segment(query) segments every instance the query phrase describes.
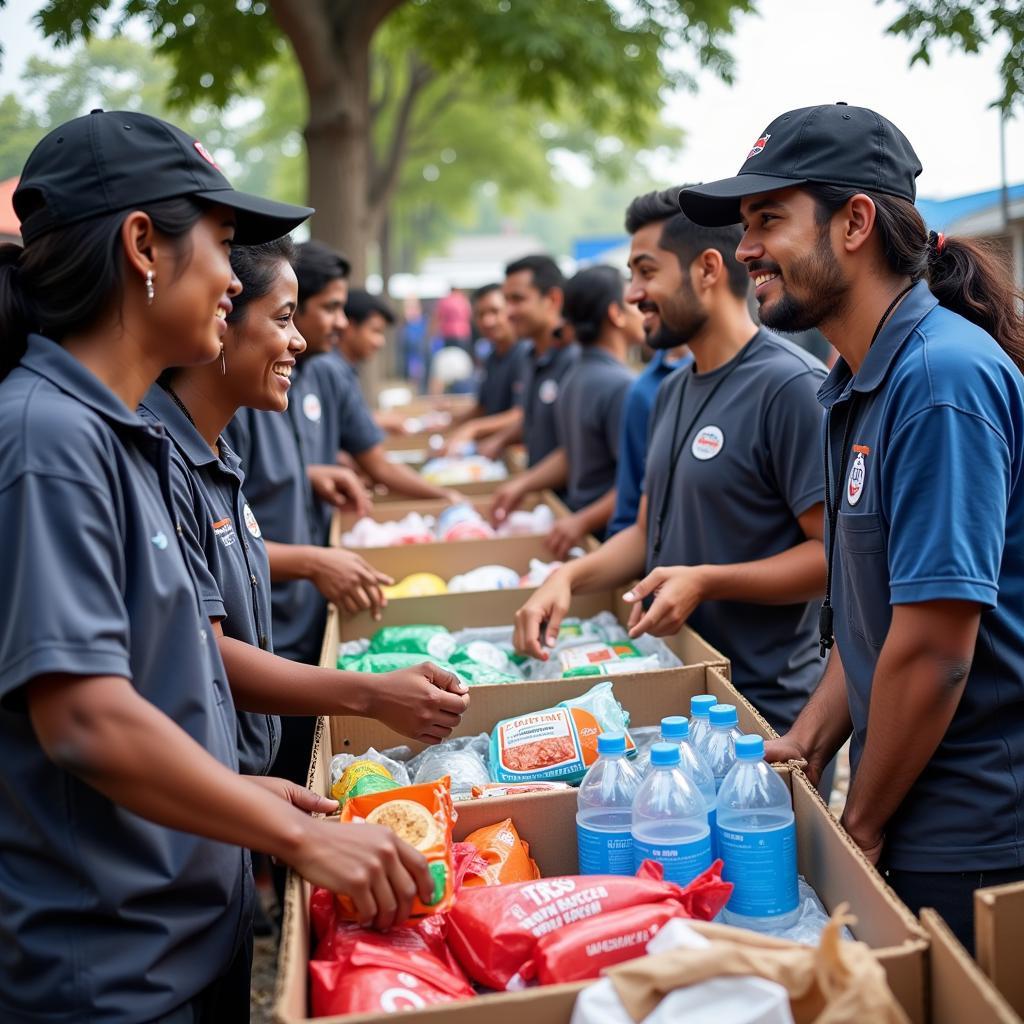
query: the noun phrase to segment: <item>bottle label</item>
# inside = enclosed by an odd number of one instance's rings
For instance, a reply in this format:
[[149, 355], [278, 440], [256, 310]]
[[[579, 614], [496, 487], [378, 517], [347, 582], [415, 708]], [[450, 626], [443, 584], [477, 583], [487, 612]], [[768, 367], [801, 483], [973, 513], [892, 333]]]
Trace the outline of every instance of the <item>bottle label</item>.
[[686, 885], [710, 866], [712, 861], [710, 835], [706, 835], [700, 839], [684, 843], [648, 843], [633, 837], [634, 871], [639, 869], [642, 861], [650, 859], [663, 864], [665, 880], [681, 885]]
[[795, 822], [778, 828], [745, 832], [719, 826], [718, 831], [719, 854], [724, 861], [723, 879], [733, 883], [735, 889], [726, 907], [733, 913], [753, 917], [769, 917], [792, 912], [798, 906], [797, 861]]
[[598, 831], [577, 825], [579, 872], [584, 875], [595, 874], [634, 875], [634, 860], [632, 836], [630, 830], [618, 831]]

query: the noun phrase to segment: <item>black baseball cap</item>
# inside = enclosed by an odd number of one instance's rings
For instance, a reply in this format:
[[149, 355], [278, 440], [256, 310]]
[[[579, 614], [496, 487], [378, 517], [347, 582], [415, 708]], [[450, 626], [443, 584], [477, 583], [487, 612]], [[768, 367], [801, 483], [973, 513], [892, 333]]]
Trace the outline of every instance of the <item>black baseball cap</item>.
[[741, 222], [740, 200], [747, 196], [808, 183], [829, 184], [895, 196], [913, 203], [916, 197], [916, 179], [923, 169], [908, 139], [894, 124], [870, 109], [840, 103], [795, 109], [776, 118], [756, 139], [736, 177], [684, 188], [678, 195], [679, 207], [690, 220], [705, 226], [722, 226]]
[[133, 208], [152, 202], [187, 196], [228, 207], [236, 212], [235, 241], [242, 245], [270, 241], [288, 233], [315, 212], [311, 208], [291, 205], [236, 191], [200, 142], [170, 123], [144, 113], [95, 110], [55, 128], [37, 144], [27, 160], [12, 202], [21, 223], [22, 238], [28, 243], [54, 229], [100, 215]]

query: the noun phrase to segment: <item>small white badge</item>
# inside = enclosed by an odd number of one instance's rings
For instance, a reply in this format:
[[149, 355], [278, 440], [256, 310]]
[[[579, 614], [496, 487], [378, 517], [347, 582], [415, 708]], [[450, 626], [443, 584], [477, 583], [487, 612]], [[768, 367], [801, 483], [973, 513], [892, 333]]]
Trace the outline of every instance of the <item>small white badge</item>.
[[313, 393], [309, 393], [304, 396], [302, 403], [303, 412], [307, 419], [315, 423], [320, 421], [322, 413], [322, 407], [319, 397]]
[[246, 503], [243, 508], [243, 520], [248, 531], [253, 537], [257, 539], [261, 537], [261, 531], [258, 523], [249, 505]]
[[848, 480], [847, 497], [850, 506], [856, 506], [863, 494], [866, 474], [864, 452], [858, 452], [851, 468]]
[[538, 395], [541, 401], [546, 404], [552, 404], [557, 398], [559, 390], [557, 380], [549, 379], [542, 382], [539, 388]]
[[693, 457], [701, 461], [707, 461], [717, 456], [721, 451], [724, 445], [724, 434], [718, 426], [708, 425], [699, 429], [692, 443], [691, 450]]

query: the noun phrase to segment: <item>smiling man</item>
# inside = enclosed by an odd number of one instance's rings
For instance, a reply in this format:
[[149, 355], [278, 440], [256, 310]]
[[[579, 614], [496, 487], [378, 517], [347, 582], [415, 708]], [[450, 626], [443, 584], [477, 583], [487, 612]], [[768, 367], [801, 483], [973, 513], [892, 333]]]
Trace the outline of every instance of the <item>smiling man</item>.
[[937, 908], [966, 946], [973, 949], [973, 889], [1024, 877], [1024, 385], [1024, 332], [1018, 296], [1001, 257], [975, 242], [929, 233], [914, 205], [920, 162], [902, 131], [873, 111], [840, 103], [788, 111], [767, 126], [736, 177], [684, 190], [679, 202], [690, 217], [708, 224], [745, 224], [738, 255], [754, 275], [763, 322], [787, 330], [818, 327], [842, 356], [818, 394], [826, 412], [830, 589], [820, 623], [822, 652], [836, 643], [821, 686], [793, 727], [769, 752], [776, 759], [803, 757], [814, 775], [852, 732], [852, 782], [842, 822], [862, 849], [885, 870], [891, 885], [915, 913], [923, 904]]
[[734, 256], [740, 229], [699, 227], [673, 208], [678, 188], [660, 197], [666, 217], [654, 218], [633, 233], [630, 252], [631, 284], [625, 298], [662, 323], [678, 342], [688, 342], [695, 363], [669, 376], [660, 387], [651, 421], [644, 494], [635, 523], [607, 541], [598, 551], [570, 562], [551, 577], [517, 613], [515, 646], [536, 657], [553, 644], [573, 594], [616, 587], [647, 574], [627, 598], [635, 603], [630, 634], [673, 635], [687, 622], [732, 660], [734, 682], [776, 728], [785, 729], [794, 720], [820, 679], [814, 604], [824, 590], [820, 415], [815, 395], [826, 373], [821, 364], [791, 343], [753, 324], [747, 308], [748, 273]]

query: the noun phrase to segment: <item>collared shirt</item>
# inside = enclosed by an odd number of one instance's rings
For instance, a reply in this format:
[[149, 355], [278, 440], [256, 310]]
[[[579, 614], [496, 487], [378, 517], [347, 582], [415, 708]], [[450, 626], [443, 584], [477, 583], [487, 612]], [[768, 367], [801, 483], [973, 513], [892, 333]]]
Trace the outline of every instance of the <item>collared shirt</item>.
[[27, 714], [23, 686], [49, 673], [122, 677], [227, 768], [237, 771], [234, 707], [217, 647], [174, 524], [168, 442], [160, 429], [144, 423], [79, 362], [52, 341], [33, 335], [21, 363], [0, 386], [0, 516], [8, 539], [0, 581], [0, 738], [4, 764], [0, 807], [0, 1020], [14, 1024], [42, 1019], [132, 1024], [164, 1015], [197, 994], [227, 968], [248, 924], [246, 855], [243, 850], [151, 823], [121, 807], [46, 757]]
[[477, 401], [486, 416], [495, 415], [512, 408], [517, 402], [517, 384], [523, 376], [530, 351], [530, 343], [522, 340], [514, 343], [506, 352], [501, 353], [492, 347], [483, 364], [483, 376], [479, 386]]
[[[171, 481], [176, 513], [185, 543], [185, 550], [209, 619], [219, 620], [225, 636], [272, 652], [269, 565], [258, 522], [242, 491], [244, 479], [239, 459], [222, 438], [219, 443], [220, 457], [216, 457], [196, 428], [163, 387], [153, 385], [139, 409], [142, 419], [162, 424], [173, 444], [171, 455]], [[268, 774], [275, 758], [281, 735], [280, 719], [273, 715], [237, 711], [238, 753], [240, 771], [244, 774]]]
[[664, 350], [657, 350], [648, 365], [636, 379], [627, 394], [622, 411], [615, 486], [617, 491], [615, 511], [605, 535], [609, 537], [636, 523], [642, 493], [646, 462], [650, 415], [661, 383], [671, 372], [692, 364], [692, 357], [688, 355], [675, 362], [667, 362]]
[[550, 348], [537, 359], [532, 345], [525, 363], [521, 401], [524, 412], [523, 434], [529, 467], [537, 464], [558, 447], [555, 405], [558, 398], [562, 379], [579, 357], [580, 349], [576, 343], [566, 346], [557, 346]]
[[[308, 464], [334, 464], [339, 448], [358, 454], [380, 441], [381, 435], [365, 407], [354, 370], [332, 353], [303, 359], [293, 371], [288, 410], [284, 413], [240, 409], [224, 433], [231, 448], [237, 453], [245, 474], [246, 496], [265, 539], [282, 543], [322, 546], [327, 542], [332, 509], [315, 497], [305, 472]], [[326, 617], [326, 601], [308, 579], [272, 583], [273, 638], [276, 652], [292, 660], [313, 664], [318, 661]]]
[[[691, 368], [669, 376], [660, 387], [652, 419], [645, 487], [648, 498], [647, 571], [659, 565], [735, 564], [764, 559], [792, 548], [806, 539], [797, 517], [823, 500], [821, 414], [815, 394], [826, 373], [823, 365], [795, 345], [762, 329], [732, 361], [703, 375]], [[732, 660], [734, 682], [776, 728], [789, 726], [821, 678], [822, 663], [818, 656], [817, 601], [774, 606], [735, 601], [704, 601], [690, 615], [689, 625]], [[660, 556], [655, 553], [659, 514], [665, 505]], [[679, 451], [674, 473], [669, 472], [673, 452]]]
[[579, 359], [564, 377], [556, 412], [559, 445], [565, 449], [569, 467], [566, 502], [571, 511], [576, 512], [600, 498], [614, 486], [619, 444], [621, 417], [625, 398], [634, 380], [634, 374], [608, 351], [593, 347], [583, 347]]
[[[981, 620], [970, 673], [951, 724], [936, 751], [886, 827], [884, 859], [894, 869], [938, 872], [993, 870], [1024, 865], [1024, 385], [1020, 373], [991, 336], [938, 303], [923, 281], [906, 296], [878, 337], [855, 377], [840, 359], [820, 391], [821, 402], [831, 412], [831, 473], [838, 473], [846, 416], [852, 415], [846, 473], [841, 481], [832, 599], [837, 646], [844, 664], [853, 730], [851, 757], [854, 772], [865, 745], [875, 670], [892, 621], [892, 605], [948, 600], [972, 601], [981, 607]], [[911, 733], [918, 723], [908, 720], [897, 727]]]

